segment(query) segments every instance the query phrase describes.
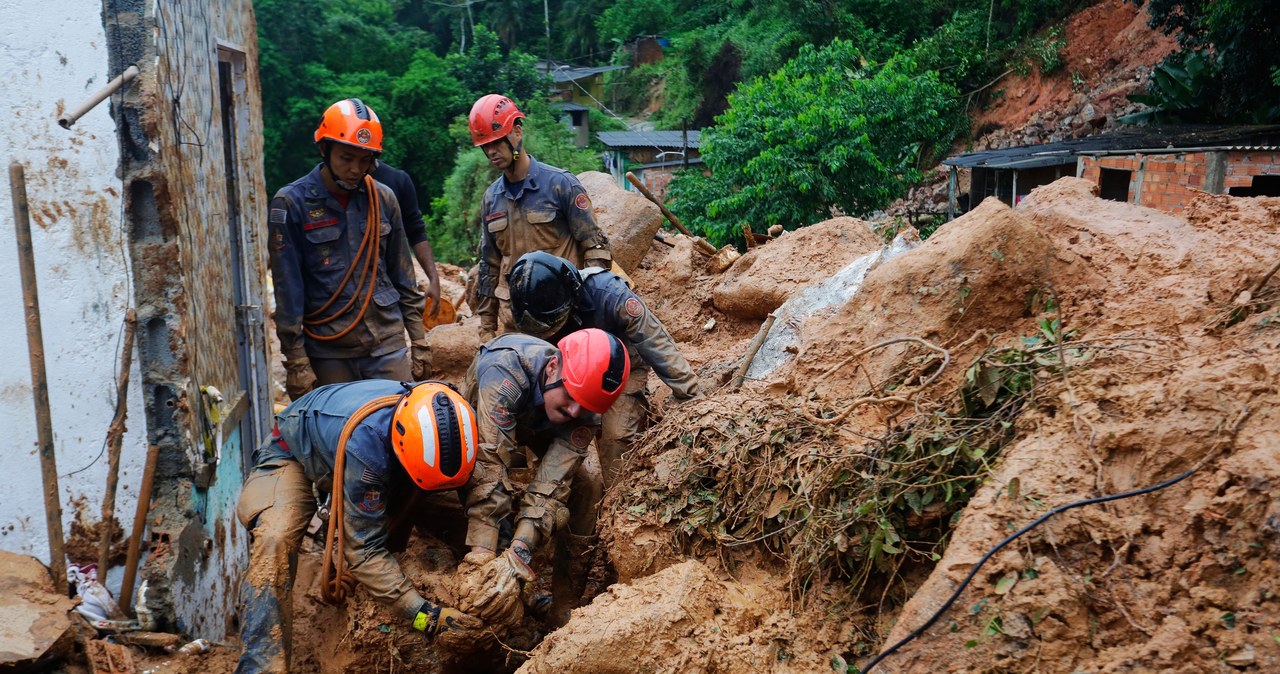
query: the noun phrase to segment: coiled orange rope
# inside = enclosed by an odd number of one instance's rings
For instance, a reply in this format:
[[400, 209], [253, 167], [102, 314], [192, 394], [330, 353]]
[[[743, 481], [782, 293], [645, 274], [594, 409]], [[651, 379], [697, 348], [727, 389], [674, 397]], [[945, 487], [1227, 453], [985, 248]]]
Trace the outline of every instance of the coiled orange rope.
[[[303, 330], [306, 336], [319, 341], [331, 341], [339, 339], [351, 332], [362, 320], [374, 293], [380, 258], [379, 232], [381, 208], [375, 181], [371, 176], [365, 175], [365, 182], [370, 204], [367, 215], [366, 226], [360, 246], [352, 263], [331, 297], [319, 308], [304, 315]], [[364, 297], [359, 312], [347, 327], [335, 334], [321, 335], [312, 331], [310, 327], [328, 324], [348, 312], [363, 291]], [[355, 291], [344, 306], [328, 316], [319, 318], [339, 298], [351, 277], [357, 265], [361, 260], [365, 263], [357, 279]]]

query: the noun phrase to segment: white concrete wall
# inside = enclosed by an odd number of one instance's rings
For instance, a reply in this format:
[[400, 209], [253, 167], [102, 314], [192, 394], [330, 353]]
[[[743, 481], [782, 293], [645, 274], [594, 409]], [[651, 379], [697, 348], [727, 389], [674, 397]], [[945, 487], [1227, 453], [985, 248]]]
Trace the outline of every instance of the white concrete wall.
[[[60, 491], [65, 535], [70, 536], [73, 518], [92, 523], [99, 519], [106, 479], [105, 434], [113, 413], [123, 316], [131, 301], [127, 235], [121, 228], [121, 186], [116, 174], [118, 154], [115, 126], [105, 101], [67, 131], [57, 125], [56, 117], [108, 82], [108, 56], [100, 0], [58, 0], [40, 3], [0, 0], [0, 91], [5, 92], [0, 152], [4, 186], [0, 191], [0, 317], [0, 424], [5, 442], [0, 451], [0, 549], [29, 554], [49, 563], [41, 473], [36, 448], [37, 436], [8, 171], [10, 161], [20, 161], [26, 168]], [[145, 452], [145, 424], [135, 355], [128, 396], [128, 432], [124, 439], [116, 513], [127, 534], [132, 523]]]

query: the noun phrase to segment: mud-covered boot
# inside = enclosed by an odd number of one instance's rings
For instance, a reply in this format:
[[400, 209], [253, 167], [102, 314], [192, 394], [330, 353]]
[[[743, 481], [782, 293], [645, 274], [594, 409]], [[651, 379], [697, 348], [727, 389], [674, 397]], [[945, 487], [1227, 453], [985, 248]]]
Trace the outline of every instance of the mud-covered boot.
[[566, 533], [557, 538], [553, 564], [552, 595], [552, 605], [547, 620], [558, 628], [568, 622], [572, 610], [582, 605], [584, 592], [591, 572], [595, 556], [594, 546], [597, 540], [596, 535], [582, 536]]

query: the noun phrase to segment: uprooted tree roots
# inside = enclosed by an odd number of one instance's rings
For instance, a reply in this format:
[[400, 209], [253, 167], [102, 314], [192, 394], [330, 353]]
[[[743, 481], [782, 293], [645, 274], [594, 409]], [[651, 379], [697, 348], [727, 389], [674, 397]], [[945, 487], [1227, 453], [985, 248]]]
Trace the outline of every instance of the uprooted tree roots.
[[[950, 359], [950, 351], [917, 339], [905, 340], [921, 353], [904, 359], [904, 367], [853, 401], [819, 406], [840, 411], [814, 414], [805, 408], [814, 403], [801, 397], [763, 398], [743, 393], [696, 401], [671, 409], [628, 459], [655, 477], [629, 485], [609, 496], [611, 515], [654, 524], [672, 535], [667, 544], [686, 554], [730, 556], [735, 548], [761, 550], [781, 561], [790, 572], [794, 597], [803, 598], [806, 589], [829, 580], [845, 580], [855, 597], [882, 601], [897, 589], [909, 568], [938, 560], [955, 519], [988, 471], [988, 463], [1014, 435], [1014, 425], [1023, 408], [1070, 368], [1086, 366], [1101, 346], [1071, 341], [1056, 320], [1043, 319], [1039, 335], [1021, 338], [1012, 346], [985, 349], [967, 368], [961, 385], [942, 395], [930, 388]], [[855, 405], [877, 413], [848, 419]]]

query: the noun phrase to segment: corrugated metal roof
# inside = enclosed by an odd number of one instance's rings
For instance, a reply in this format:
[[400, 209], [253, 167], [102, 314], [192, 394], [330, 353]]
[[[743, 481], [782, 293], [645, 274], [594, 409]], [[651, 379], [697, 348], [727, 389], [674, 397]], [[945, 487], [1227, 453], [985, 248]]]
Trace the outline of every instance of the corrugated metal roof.
[[[596, 135], [605, 146], [613, 148], [646, 147], [653, 147], [663, 149], [673, 148], [678, 149], [684, 146], [681, 131], [638, 131], [598, 132]], [[688, 146], [692, 149], [698, 149], [700, 145], [700, 130], [688, 130]]]
[[1280, 125], [1264, 126], [1190, 126], [1128, 127], [1111, 133], [1051, 143], [961, 154], [946, 159], [943, 164], [956, 167], [975, 168], [1022, 169], [1075, 163], [1077, 157], [1083, 155], [1125, 153], [1138, 153], [1148, 154], [1195, 149], [1240, 150], [1280, 150]]
[[596, 74], [628, 68], [628, 66], [616, 65], [592, 67], [578, 67], [561, 65], [552, 68], [550, 73], [555, 83], [559, 84], [573, 81], [585, 78]]

